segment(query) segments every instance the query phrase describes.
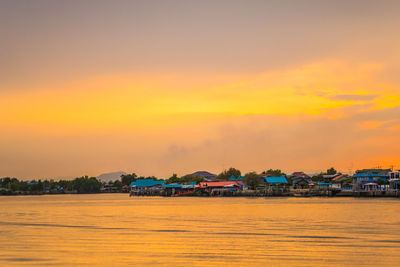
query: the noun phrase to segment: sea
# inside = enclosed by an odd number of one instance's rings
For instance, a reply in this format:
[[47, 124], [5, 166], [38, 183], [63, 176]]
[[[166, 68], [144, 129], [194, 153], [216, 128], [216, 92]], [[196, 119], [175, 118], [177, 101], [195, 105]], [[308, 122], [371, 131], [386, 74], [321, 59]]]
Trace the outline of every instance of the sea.
[[22, 196], [0, 196], [0, 266], [149, 266], [366, 266], [400, 266], [400, 200], [387, 198], [296, 198], [292, 198], [196, 197], [131, 197], [127, 194], [91, 194], [85, 195], [68, 194], [64, 195]]

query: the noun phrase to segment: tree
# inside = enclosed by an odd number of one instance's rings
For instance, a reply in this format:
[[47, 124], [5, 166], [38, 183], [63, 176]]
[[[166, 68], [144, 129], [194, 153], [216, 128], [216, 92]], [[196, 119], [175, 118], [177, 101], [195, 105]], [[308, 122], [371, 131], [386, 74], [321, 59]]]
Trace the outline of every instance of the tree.
[[160, 179], [154, 176], [150, 176], [144, 177], [142, 176], [138, 178], [143, 179], [147, 179], [158, 180], [162, 180], [164, 179]]
[[27, 191], [29, 187], [27, 182], [25, 181], [20, 181], [19, 184], [19, 190], [22, 191]]
[[387, 182], [381, 178], [380, 177], [377, 181], [378, 185], [383, 185], [387, 184]]
[[194, 175], [186, 175], [179, 178], [176, 174], [174, 174], [168, 179], [167, 179], [166, 183], [169, 184], [173, 183], [186, 184], [193, 182], [201, 182], [206, 180], [203, 177]]
[[101, 183], [97, 178], [93, 177], [89, 178], [88, 176], [84, 176], [84, 177], [77, 178], [73, 180], [73, 188], [75, 191], [76, 189], [78, 193], [96, 193], [100, 191]]
[[60, 180], [58, 183], [59, 187], [61, 187], [64, 189], [62, 190], [71, 191], [73, 190], [73, 185], [72, 181], [68, 180]]
[[254, 190], [256, 189], [260, 182], [260, 179], [258, 174], [254, 172], [250, 172], [246, 174], [245, 174], [244, 178], [244, 182], [246, 183], [248, 187], [252, 188]]
[[116, 180], [113, 184], [113, 186], [117, 188], [119, 191], [121, 189], [123, 185], [121, 181], [120, 180]]
[[137, 180], [137, 175], [134, 173], [131, 174], [121, 175], [121, 179], [122, 185], [130, 185], [132, 182]]
[[219, 174], [216, 178], [218, 180], [224, 181], [225, 180], [229, 180], [230, 177], [233, 176], [237, 178], [238, 177], [241, 175], [241, 171], [232, 167], [227, 170], [225, 170]]
[[190, 175], [186, 175], [182, 177], [181, 178], [181, 182], [184, 183], [201, 182], [205, 181], [204, 177], [188, 174]]
[[167, 181], [166, 183], [169, 184], [174, 183], [178, 183], [180, 182], [180, 178], [177, 176], [178, 175], [174, 173]]
[[0, 180], [1, 187], [6, 188], [10, 189], [9, 188], [9, 184], [11, 183], [11, 178], [9, 177], [5, 177], [1, 179]]
[[18, 180], [19, 179], [13, 178], [12, 178], [9, 187], [10, 185], [10, 189], [13, 191], [19, 191], [20, 189], [20, 184]]
[[311, 178], [313, 182], [323, 182], [324, 180], [323, 175], [325, 174], [321, 173], [317, 175], [315, 175]]
[[337, 172], [333, 167], [327, 170], [327, 175], [333, 175], [337, 174]]
[[270, 169], [266, 171], [264, 171], [261, 173], [268, 176], [279, 177], [283, 175], [285, 175], [285, 173], [284, 173], [279, 169], [274, 169], [276, 170]]

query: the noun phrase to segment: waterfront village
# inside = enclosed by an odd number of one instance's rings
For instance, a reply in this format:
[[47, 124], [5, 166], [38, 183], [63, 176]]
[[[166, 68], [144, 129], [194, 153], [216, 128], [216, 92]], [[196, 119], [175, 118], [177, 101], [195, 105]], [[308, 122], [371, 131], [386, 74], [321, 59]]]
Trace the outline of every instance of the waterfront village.
[[[174, 196], [182, 196], [186, 195], [195, 196], [371, 196], [376, 197], [381, 196], [396, 197], [400, 196], [399, 192], [400, 186], [399, 178], [400, 176], [400, 171], [393, 171], [389, 169], [366, 169], [357, 171], [354, 175], [349, 175], [338, 173], [332, 168], [326, 172], [312, 177], [302, 172], [295, 172], [289, 175], [284, 174], [279, 170], [270, 170], [260, 174], [254, 173], [249, 173], [243, 176], [238, 173], [222, 179], [218, 176], [205, 171], [195, 172], [189, 176], [198, 176], [204, 179], [203, 181], [182, 182], [172, 182], [147, 179], [142, 179], [131, 182], [130, 187], [130, 196], [151, 195]], [[226, 172], [232, 174], [236, 170], [232, 168]]]
[[206, 171], [200, 171], [179, 177], [175, 174], [167, 179], [159, 179], [155, 177], [138, 177], [135, 173], [129, 174], [122, 174], [118, 180], [105, 182], [95, 177], [84, 176], [70, 180], [43, 180], [22, 181], [15, 178], [0, 178], [0, 195], [49, 194], [78, 193], [127, 193], [131, 196], [167, 196], [171, 197], [188, 196], [295, 196], [303, 197], [318, 196], [393, 197], [400, 197], [400, 171], [389, 169], [365, 169], [356, 171], [354, 175], [343, 174], [330, 167], [326, 172], [315, 175], [309, 175], [303, 172], [295, 172], [291, 174], [286, 174], [279, 170], [270, 169], [261, 173], [251, 172], [242, 175], [239, 169], [231, 168], [217, 175]]

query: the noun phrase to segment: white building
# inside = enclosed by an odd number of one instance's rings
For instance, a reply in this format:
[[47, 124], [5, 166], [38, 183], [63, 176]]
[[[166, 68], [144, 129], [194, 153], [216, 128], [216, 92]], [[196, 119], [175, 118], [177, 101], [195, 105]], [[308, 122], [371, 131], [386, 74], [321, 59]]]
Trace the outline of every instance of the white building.
[[400, 177], [400, 170], [397, 171], [389, 172], [389, 179], [399, 179]]

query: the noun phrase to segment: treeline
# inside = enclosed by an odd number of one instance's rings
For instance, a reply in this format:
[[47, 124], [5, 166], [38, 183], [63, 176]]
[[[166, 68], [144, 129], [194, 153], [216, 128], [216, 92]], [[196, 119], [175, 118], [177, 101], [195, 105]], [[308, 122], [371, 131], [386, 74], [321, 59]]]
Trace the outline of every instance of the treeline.
[[26, 181], [8, 177], [0, 178], [0, 195], [25, 194], [49, 194], [72, 193], [77, 193], [81, 194], [90, 193], [99, 193], [106, 188], [112, 188], [111, 192], [117, 192], [128, 191], [127, 187], [129, 186], [131, 182], [140, 179], [149, 179], [160, 180], [153, 176], [146, 177], [142, 176], [138, 176], [134, 173], [130, 174], [122, 175], [121, 178], [114, 181], [104, 182], [101, 181], [95, 177], [90, 177], [86, 176], [78, 177], [72, 180], [59, 180], [57, 181], [53, 179]]
[[173, 174], [166, 182], [168, 184], [176, 183], [181, 184], [187, 184], [191, 183], [196, 182], [196, 183], [205, 181], [204, 177], [192, 175], [187, 175], [180, 177], [177, 176], [177, 174]]
[[104, 184], [95, 177], [82, 176], [84, 177], [79, 177], [72, 180], [62, 180], [56, 181], [52, 179], [48, 180], [39, 180], [23, 181], [16, 178], [12, 178], [8, 177], [0, 178], [0, 194], [30, 193], [34, 194], [49, 193], [64, 193], [68, 192], [83, 193], [98, 193], [103, 185]]
[[[242, 175], [241, 171], [235, 168], [232, 167], [227, 170], [225, 170], [219, 174], [217, 175], [216, 180], [222, 181], [227, 180], [228, 180], [233, 176], [237, 178]], [[260, 173], [260, 175], [266, 175], [278, 177], [287, 174], [283, 173], [280, 169], [270, 169]], [[250, 172], [245, 174], [242, 176], [246, 176], [248, 174], [253, 174], [256, 172]]]

